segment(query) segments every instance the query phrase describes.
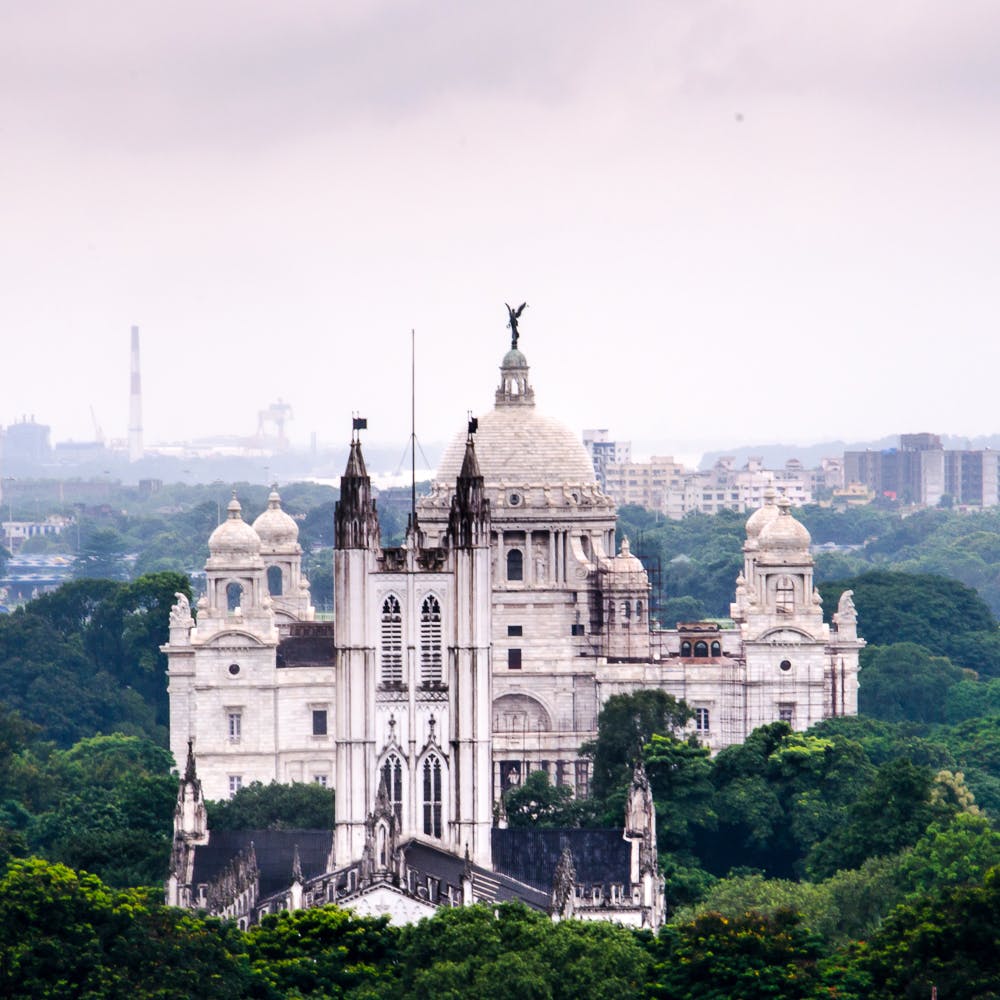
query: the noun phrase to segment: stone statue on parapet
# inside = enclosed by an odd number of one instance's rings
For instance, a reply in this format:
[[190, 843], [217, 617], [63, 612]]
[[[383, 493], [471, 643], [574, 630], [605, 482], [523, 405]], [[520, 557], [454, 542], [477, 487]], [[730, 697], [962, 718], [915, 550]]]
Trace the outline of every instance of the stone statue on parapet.
[[509, 316], [508, 327], [512, 330], [511, 345], [511, 350], [517, 349], [519, 336], [518, 325], [518, 321], [527, 304], [524, 302], [514, 310], [509, 304], [505, 303]]

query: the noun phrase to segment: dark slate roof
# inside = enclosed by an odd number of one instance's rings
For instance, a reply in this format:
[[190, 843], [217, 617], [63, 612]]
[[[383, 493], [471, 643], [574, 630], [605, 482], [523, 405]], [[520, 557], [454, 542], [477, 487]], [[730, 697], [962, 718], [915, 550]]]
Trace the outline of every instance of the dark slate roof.
[[193, 880], [195, 885], [211, 882], [241, 850], [248, 849], [253, 842], [260, 876], [259, 892], [261, 899], [291, 886], [294, 849], [298, 846], [303, 876], [306, 880], [325, 873], [332, 846], [333, 832], [328, 830], [211, 831], [208, 845], [198, 846], [196, 850]]
[[578, 883], [585, 885], [616, 883], [630, 884], [630, 844], [622, 838], [622, 829], [577, 829], [493, 828], [492, 833], [492, 857], [495, 871], [551, 893], [555, 870], [563, 850], [568, 846], [572, 853]]
[[[546, 911], [550, 903], [551, 887], [541, 890], [502, 873], [494, 872], [472, 865], [475, 898], [491, 902], [519, 901], [537, 910]], [[460, 888], [465, 862], [463, 858], [425, 843], [414, 840], [403, 846], [407, 865], [423, 874], [439, 878], [444, 883]]]
[[290, 623], [288, 635], [282, 637], [279, 643], [276, 664], [280, 667], [310, 666], [334, 666], [334, 622], [329, 622]]

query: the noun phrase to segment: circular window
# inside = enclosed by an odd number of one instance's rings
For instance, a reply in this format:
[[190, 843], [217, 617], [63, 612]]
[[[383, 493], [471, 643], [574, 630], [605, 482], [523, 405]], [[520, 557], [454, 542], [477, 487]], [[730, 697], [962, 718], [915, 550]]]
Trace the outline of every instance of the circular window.
[[785, 659], [780, 662], [780, 669], [784, 671], [789, 671], [792, 665], [789, 660]]
[[522, 496], [518, 493], [514, 492], [509, 495], [509, 502], [511, 506], [519, 506], [522, 501]]
[[235, 676], [239, 674], [241, 669], [239, 664], [233, 663], [228, 666], [228, 671], [230, 675]]

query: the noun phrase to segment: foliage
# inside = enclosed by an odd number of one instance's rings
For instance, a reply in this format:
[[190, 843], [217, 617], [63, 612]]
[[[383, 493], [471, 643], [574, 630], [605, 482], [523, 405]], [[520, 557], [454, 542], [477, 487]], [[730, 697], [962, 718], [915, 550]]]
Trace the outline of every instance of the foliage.
[[869, 646], [861, 652], [859, 683], [859, 713], [887, 721], [944, 722], [949, 689], [965, 679], [966, 673], [946, 657], [933, 655], [925, 648], [908, 641], [884, 646]]
[[399, 928], [389, 924], [387, 917], [364, 917], [330, 906], [265, 916], [260, 925], [251, 928], [246, 939], [248, 955], [254, 971], [276, 996], [319, 1000], [343, 996], [347, 993], [370, 995], [384, 985], [389, 993], [395, 980], [394, 967], [398, 959]]
[[842, 869], [856, 868], [868, 858], [893, 854], [917, 842], [934, 820], [944, 820], [957, 809], [953, 804], [933, 797], [934, 775], [930, 768], [917, 766], [904, 758], [883, 764], [848, 809], [845, 817], [810, 852], [806, 866], [813, 877], [827, 877]]
[[546, 771], [537, 770], [530, 773], [523, 783], [508, 790], [504, 796], [504, 804], [510, 827], [533, 826], [544, 828], [560, 828], [573, 827], [578, 824], [579, 807], [569, 786], [553, 786]]
[[604, 704], [599, 714], [597, 738], [581, 748], [581, 753], [593, 757], [593, 788], [595, 796], [603, 798], [617, 792], [620, 800], [610, 807], [617, 823], [624, 810], [624, 795], [635, 765], [642, 760], [644, 748], [654, 734], [671, 735], [683, 727], [693, 716], [693, 712], [683, 701], [679, 701], [661, 689], [645, 689], [629, 694], [612, 695]]
[[120, 886], [161, 884], [165, 877], [172, 832], [172, 818], [177, 792], [177, 779], [170, 774], [173, 763], [170, 753], [150, 741], [131, 736], [114, 735], [86, 738], [68, 750], [47, 752], [46, 746], [25, 750], [12, 760], [0, 816], [23, 835], [28, 849], [47, 858], [96, 873], [108, 884]]
[[239, 934], [230, 926], [154, 903], [148, 894], [138, 890], [119, 892], [109, 889], [96, 877], [37, 859], [13, 862], [0, 884], [0, 995], [17, 1000], [84, 997], [129, 1000], [191, 996], [212, 1000], [234, 1000], [245, 995], [251, 981]]
[[574, 921], [552, 922], [548, 917], [515, 903], [439, 910], [432, 918], [400, 929], [399, 984], [393, 996], [407, 999], [442, 998], [449, 1000], [504, 1000], [513, 996], [551, 1000], [618, 1000], [622, 997], [641, 995], [651, 972], [651, 960], [644, 940], [633, 932], [611, 924]]
[[881, 646], [893, 645], [901, 639], [924, 647], [935, 655], [949, 657], [961, 666], [989, 674], [1000, 672], [1000, 660], [969, 662], [969, 638], [975, 637], [982, 642], [996, 636], [997, 624], [992, 611], [973, 589], [953, 579], [924, 573], [907, 573], [878, 570], [854, 577], [821, 584], [819, 589], [828, 614], [837, 607], [837, 601], [842, 590], [851, 589], [858, 616], [860, 630], [870, 645]]
[[229, 799], [206, 802], [210, 830], [271, 830], [294, 829], [326, 829], [332, 826], [334, 814], [334, 791], [314, 783], [281, 784], [274, 782], [267, 784], [256, 781], [241, 788]]
[[657, 966], [657, 990], [653, 995], [667, 998], [683, 997], [687, 1000], [753, 1000], [778, 997], [787, 1000], [812, 997], [819, 980], [818, 960], [821, 954], [819, 939], [804, 928], [798, 914], [788, 909], [778, 909], [771, 917], [750, 911], [730, 918], [718, 913], [704, 913], [690, 923], [665, 928], [659, 939], [662, 960]]
[[939, 996], [986, 1000], [1000, 996], [1000, 953], [995, 946], [1000, 929], [1000, 870], [993, 868], [986, 876], [983, 884], [961, 885], [918, 896], [897, 908], [885, 921], [867, 944], [858, 949], [853, 964], [866, 975], [869, 985], [865, 995], [876, 1000], [924, 1000], [936, 985]]
[[100, 732], [118, 731], [151, 737], [165, 743], [168, 708], [165, 678], [166, 660], [158, 647], [168, 639], [168, 613], [178, 591], [190, 595], [189, 580], [178, 573], [158, 573], [127, 583], [104, 580], [76, 580], [34, 600], [11, 615], [0, 617], [0, 700], [40, 727], [42, 736], [66, 748], [79, 739]]

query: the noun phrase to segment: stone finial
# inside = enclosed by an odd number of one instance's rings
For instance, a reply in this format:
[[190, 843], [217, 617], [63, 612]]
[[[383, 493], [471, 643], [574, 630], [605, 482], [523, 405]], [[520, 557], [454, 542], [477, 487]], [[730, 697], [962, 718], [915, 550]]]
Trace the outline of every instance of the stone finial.
[[184, 777], [184, 782], [197, 782], [197, 777], [195, 756], [193, 750], [193, 739], [188, 739], [188, 745]]
[[554, 874], [551, 910], [553, 914], [562, 917], [568, 917], [572, 915], [575, 895], [576, 873], [571, 850], [567, 845], [562, 852]]
[[300, 883], [304, 882], [299, 849], [299, 845], [295, 843], [293, 848], [292, 875], [293, 882]]

